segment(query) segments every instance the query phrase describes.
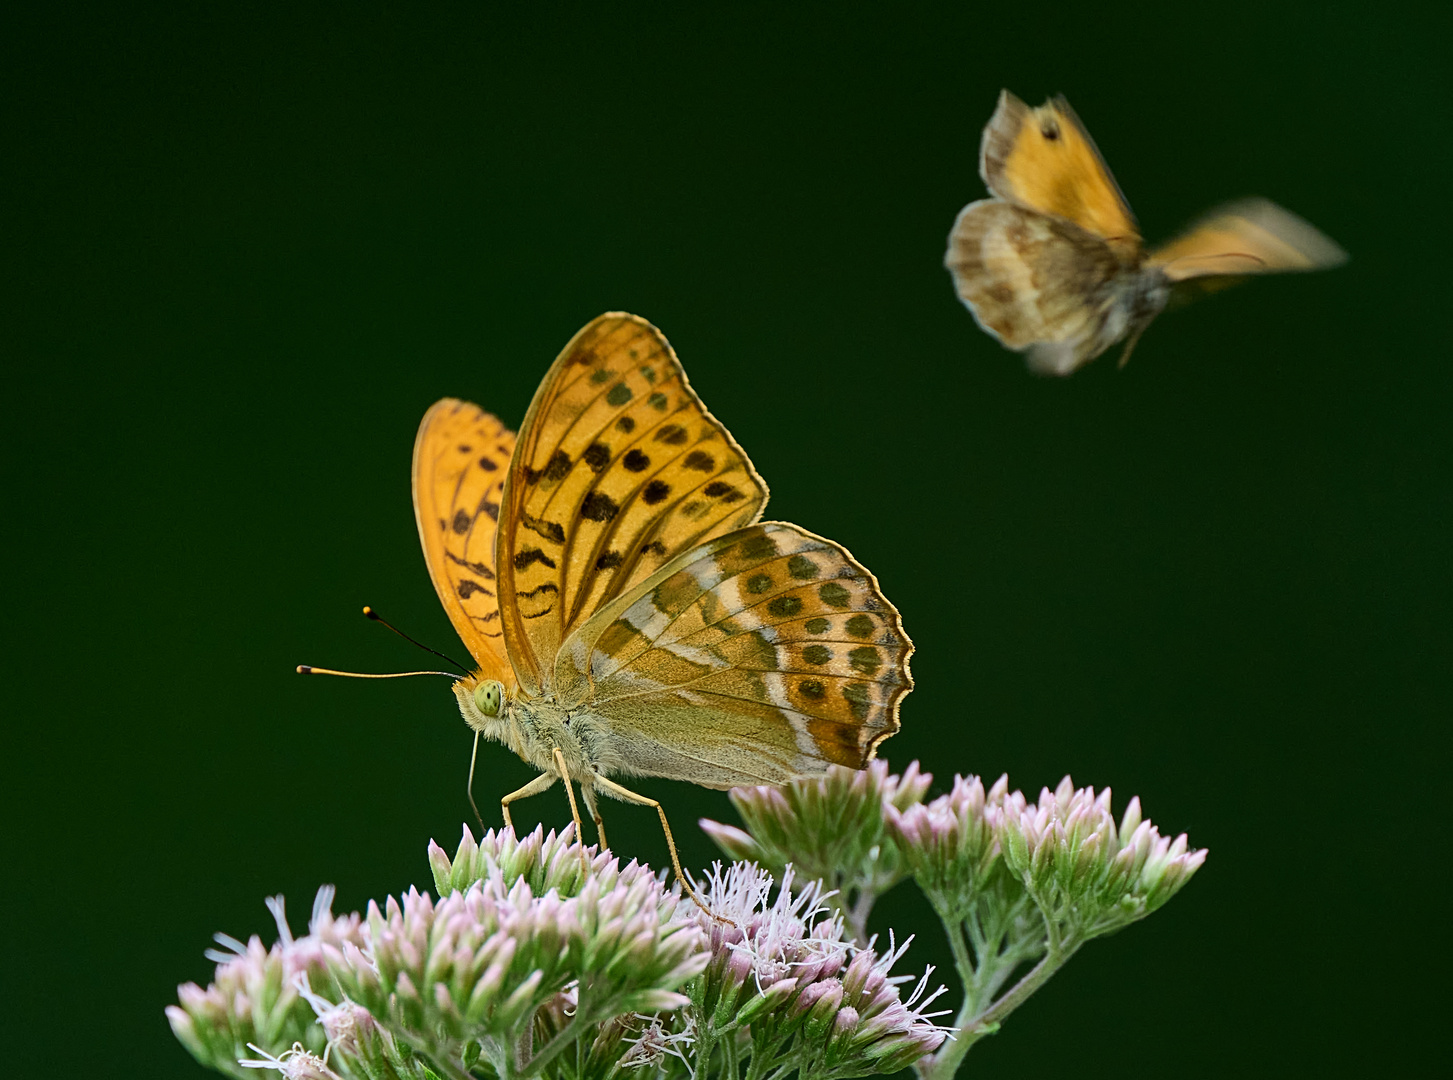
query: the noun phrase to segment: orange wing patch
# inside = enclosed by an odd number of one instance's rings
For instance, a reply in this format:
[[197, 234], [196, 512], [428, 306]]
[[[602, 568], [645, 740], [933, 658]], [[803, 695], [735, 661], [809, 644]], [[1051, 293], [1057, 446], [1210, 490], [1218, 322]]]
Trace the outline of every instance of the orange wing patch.
[[506, 480], [500, 594], [514, 599], [502, 605], [504, 632], [517, 675], [528, 692], [538, 692], [563, 640], [598, 608], [646, 578], [679, 553], [759, 518], [768, 489], [742, 450], [691, 389], [670, 345], [654, 326], [635, 316], [611, 312], [592, 321], [566, 346], [543, 381], [522, 424], [519, 446]]
[[993, 193], [1018, 206], [1067, 220], [1111, 244], [1125, 261], [1134, 261], [1140, 250], [1140, 236], [1133, 214], [1089, 135], [1062, 95], [1033, 110], [1006, 89], [983, 135], [981, 147], [981, 175]]
[[435, 404], [424, 417], [416, 439], [413, 462], [413, 496], [417, 523], [430, 576], [450, 620], [486, 678], [497, 679], [511, 687], [514, 682], [504, 644], [497, 593], [495, 543], [504, 481], [515, 444], [515, 435], [496, 418], [468, 402], [447, 398]]

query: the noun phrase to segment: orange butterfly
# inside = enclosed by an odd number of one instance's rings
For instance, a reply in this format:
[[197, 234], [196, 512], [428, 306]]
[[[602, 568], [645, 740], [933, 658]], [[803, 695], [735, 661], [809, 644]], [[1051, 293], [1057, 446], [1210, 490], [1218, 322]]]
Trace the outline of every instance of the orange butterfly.
[[452, 686], [461, 712], [478, 737], [500, 741], [540, 770], [537, 778], [501, 800], [507, 826], [511, 803], [564, 781], [574, 811], [573, 779], [606, 846], [598, 799], [603, 795], [656, 809], [679, 877], [689, 894], [660, 802], [626, 788], [616, 777], [657, 776], [720, 788], [824, 775], [834, 765], [863, 769], [899, 726], [898, 704], [913, 686], [908, 667], [912, 644], [873, 575], [839, 545], [793, 524], [762, 520], [768, 489], [746, 454], [690, 387], [676, 354], [658, 329], [634, 315], [607, 312], [573, 337], [546, 375], [517, 434], [474, 404], [454, 399], [441, 400], [424, 416], [414, 449], [413, 490], [419, 535], [436, 592], [478, 667]]
[[1165, 306], [1174, 286], [1196, 279], [1225, 282], [1244, 275], [1325, 269], [1346, 262], [1346, 253], [1313, 226], [1266, 199], [1253, 198], [1221, 206], [1170, 243], [1146, 253], [1131, 210], [1085, 128], [1062, 96], [1033, 109], [1006, 90], [982, 136], [980, 173], [995, 197], [971, 203], [961, 211], [951, 231], [946, 261], [958, 293], [981, 327], [1010, 349], [1023, 352], [1032, 371], [1066, 375], [1126, 338], [1122, 367], [1142, 332]]

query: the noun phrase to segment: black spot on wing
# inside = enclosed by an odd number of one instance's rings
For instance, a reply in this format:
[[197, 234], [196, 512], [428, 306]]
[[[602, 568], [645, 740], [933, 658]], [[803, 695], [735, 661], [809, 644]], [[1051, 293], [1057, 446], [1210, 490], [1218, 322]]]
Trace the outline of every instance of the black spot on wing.
[[610, 452], [609, 447], [597, 442], [591, 444], [583, 453], [581, 459], [594, 473], [599, 474], [610, 463]]
[[750, 537], [743, 541], [741, 550], [743, 556], [750, 559], [763, 560], [769, 559], [778, 555], [779, 551], [775, 542], [770, 535], [759, 534]]
[[473, 520], [466, 511], [459, 509], [453, 517], [451, 524], [453, 531], [457, 534], [462, 535], [468, 532]]
[[520, 517], [520, 524], [543, 537], [556, 543], [563, 543], [564, 537], [564, 530], [562, 524], [522, 513]]
[[467, 561], [446, 550], [444, 555], [452, 562], [468, 570], [477, 575], [489, 580], [493, 580], [495, 575], [492, 569], [482, 563]]
[[580, 515], [588, 520], [599, 522], [607, 522], [613, 519], [619, 511], [619, 506], [607, 495], [598, 491], [591, 491], [581, 504]]
[[790, 556], [787, 566], [788, 572], [793, 578], [801, 580], [809, 580], [815, 578], [819, 575], [819, 567], [813, 560], [802, 554]]
[[799, 597], [788, 594], [776, 597], [768, 603], [768, 611], [773, 617], [782, 618], [788, 618], [796, 615], [801, 611], [802, 601]]
[[539, 562], [551, 569], [556, 569], [556, 563], [538, 548], [527, 548], [516, 553], [513, 559], [513, 565], [516, 570], [524, 570], [534, 563]]
[[716, 480], [708, 484], [703, 490], [703, 494], [710, 498], [717, 498], [729, 504], [746, 498], [737, 488], [730, 484], [720, 480]]
[[457, 593], [462, 600], [467, 600], [476, 593], [481, 593], [488, 596], [493, 596], [494, 592], [475, 582], [467, 579], [459, 582], [456, 587]]

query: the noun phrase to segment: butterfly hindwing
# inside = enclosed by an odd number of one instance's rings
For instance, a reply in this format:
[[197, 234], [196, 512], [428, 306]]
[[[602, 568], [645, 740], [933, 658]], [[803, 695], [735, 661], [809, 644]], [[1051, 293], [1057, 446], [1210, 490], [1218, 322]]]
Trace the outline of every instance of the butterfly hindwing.
[[995, 198], [965, 206], [951, 232], [946, 262], [959, 295], [983, 328], [1012, 350], [1039, 349], [1030, 358], [1036, 367], [1058, 371], [1059, 361], [1035, 362], [1035, 355], [1052, 354], [1072, 366], [1103, 350], [1122, 328], [1114, 325], [1117, 279], [1122, 267], [1107, 245], [1069, 222], [1026, 210]]
[[471, 403], [445, 398], [434, 405], [424, 417], [416, 438], [413, 461], [413, 496], [417, 523], [430, 576], [451, 622], [487, 678], [512, 682], [500, 621], [495, 560], [495, 543], [504, 480], [514, 448], [515, 435], [497, 419]]
[[561, 642], [599, 607], [646, 578], [684, 550], [758, 519], [768, 490], [742, 450], [691, 389], [670, 345], [653, 325], [635, 316], [611, 312], [592, 321], [567, 345], [546, 376], [526, 416], [505, 486], [500, 582], [504, 633], [520, 683], [533, 693], [543, 685]]
[[1139, 232], [1132, 212], [1089, 135], [1064, 98], [1059, 96], [1039, 108], [1032, 108], [1005, 89], [994, 114], [983, 133], [980, 157], [981, 175], [992, 192], [1021, 207], [1066, 220], [1108, 242], [1129, 261], [1139, 252]]
[[820, 775], [830, 764], [864, 768], [880, 742], [898, 730], [898, 703], [911, 688], [908, 662], [912, 649], [895, 608], [883, 597], [873, 576], [838, 545], [791, 524], [767, 522], [737, 530], [687, 552], [600, 611], [567, 641], [556, 664], [555, 681], [563, 702], [591, 699], [591, 710], [609, 719], [615, 742], [627, 753], [612, 765], [625, 772], [683, 779], [711, 787], [780, 782], [799, 776]]

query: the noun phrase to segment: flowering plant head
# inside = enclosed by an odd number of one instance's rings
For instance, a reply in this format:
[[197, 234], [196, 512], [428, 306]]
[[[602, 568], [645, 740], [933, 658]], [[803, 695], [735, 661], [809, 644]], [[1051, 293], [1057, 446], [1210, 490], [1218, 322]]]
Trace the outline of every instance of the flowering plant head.
[[[332, 888], [320, 889], [306, 935], [292, 936], [281, 897], [267, 901], [279, 928], [273, 946], [219, 935], [214, 980], [205, 988], [188, 982], [167, 1012], [175, 1034], [199, 1061], [233, 1077], [272, 1069], [287, 1077], [371, 1080], [556, 1079], [702, 1080], [709, 1075], [839, 1080], [913, 1067], [927, 1080], [950, 1077], [973, 1042], [990, 1032], [1087, 941], [1151, 914], [1182, 888], [1206, 859], [1182, 837], [1163, 839], [1133, 799], [1118, 823], [1110, 816], [1110, 792], [1075, 788], [1069, 778], [1031, 803], [1002, 777], [987, 790], [977, 777], [955, 777], [949, 792], [925, 802], [932, 777], [912, 766], [898, 777], [879, 762], [866, 772], [835, 770], [825, 779], [732, 792], [749, 831], [707, 821], [703, 826], [736, 862], [714, 865], [697, 885], [705, 910], [644, 866], [583, 845], [572, 832], [465, 831], [453, 857], [431, 842], [428, 856], [438, 897], [415, 889], [345, 917], [332, 915]], [[943, 919], [965, 995], [954, 1024], [940, 1025], [928, 969], [904, 996], [910, 977], [892, 974], [912, 939], [880, 949], [866, 930], [869, 909], [880, 894], [911, 877]]]

